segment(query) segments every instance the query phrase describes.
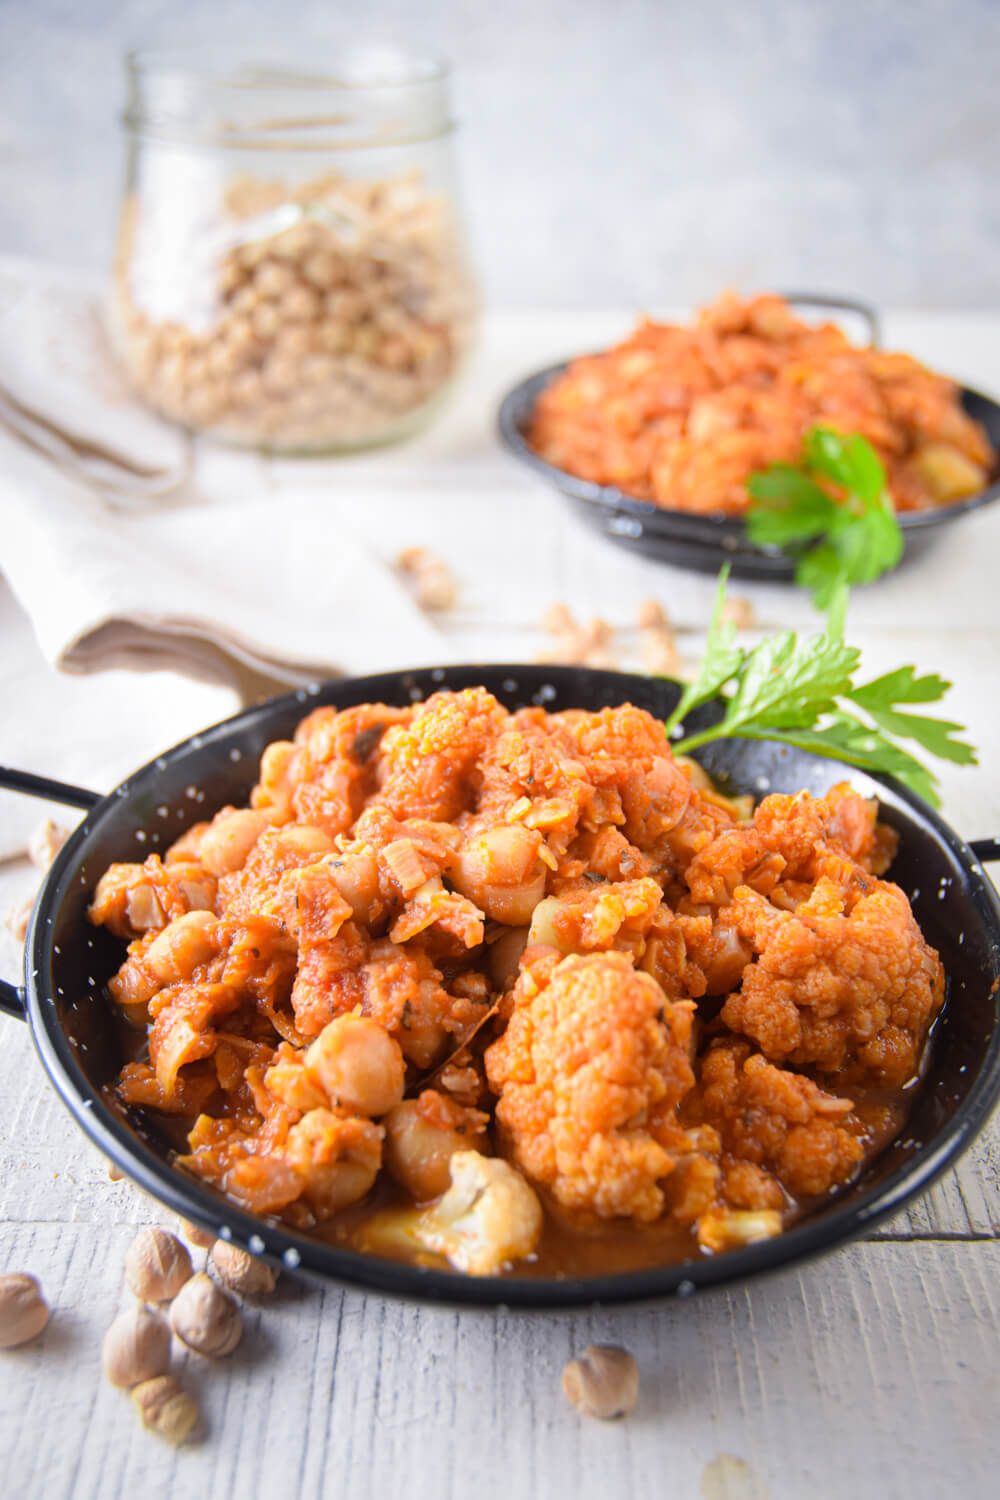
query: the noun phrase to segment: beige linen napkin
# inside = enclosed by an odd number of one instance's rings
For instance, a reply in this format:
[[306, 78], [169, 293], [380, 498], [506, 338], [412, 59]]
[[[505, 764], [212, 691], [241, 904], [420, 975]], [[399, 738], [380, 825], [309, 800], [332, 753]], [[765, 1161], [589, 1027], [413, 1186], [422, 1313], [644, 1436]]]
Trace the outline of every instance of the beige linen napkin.
[[[350, 535], [325, 505], [323, 492], [269, 494], [236, 506], [192, 505], [142, 514], [111, 512], [85, 486], [0, 429], [0, 561], [12, 589], [32, 621], [43, 655], [57, 669], [79, 673], [113, 668], [172, 669], [203, 680], [235, 683], [244, 697], [338, 673], [360, 674], [447, 659], [446, 639], [414, 603], [401, 579]], [[378, 504], [377, 497], [367, 493], [364, 504]]]
[[[324, 490], [252, 492], [261, 470], [247, 464], [248, 495], [241, 504], [210, 505], [188, 475], [188, 439], [140, 407], [124, 386], [104, 341], [97, 294], [92, 286], [71, 275], [0, 260], [0, 567], [32, 623], [45, 659], [62, 672], [85, 673], [114, 669], [175, 671], [198, 679], [235, 685], [244, 700], [333, 673], [361, 674], [447, 658], [445, 638], [415, 604], [402, 580], [329, 511]], [[377, 507], [378, 496], [366, 490], [357, 503]]]
[[91, 280], [65, 271], [6, 258], [0, 260], [0, 425], [73, 475], [98, 488], [114, 503], [133, 504], [176, 491], [189, 474], [190, 438], [146, 410], [131, 392], [110, 351], [104, 328], [99, 291]]

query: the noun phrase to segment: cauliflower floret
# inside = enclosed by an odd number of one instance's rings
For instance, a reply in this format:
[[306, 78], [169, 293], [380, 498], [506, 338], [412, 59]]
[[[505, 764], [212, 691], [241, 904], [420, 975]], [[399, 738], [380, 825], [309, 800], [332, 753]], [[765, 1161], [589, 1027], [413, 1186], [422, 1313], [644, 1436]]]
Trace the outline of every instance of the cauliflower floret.
[[450, 1156], [451, 1186], [438, 1202], [420, 1216], [415, 1231], [423, 1247], [444, 1255], [457, 1270], [474, 1275], [498, 1274], [512, 1261], [524, 1259], [535, 1251], [541, 1232], [543, 1215], [539, 1199], [520, 1173], [502, 1159], [485, 1157], [477, 1151], [460, 1151]]
[[627, 954], [613, 952], [567, 957], [556, 964], [525, 968], [515, 992], [515, 1007], [505, 1034], [485, 1053], [490, 1087], [499, 1097], [496, 1119], [518, 1162], [529, 1177], [549, 1187], [558, 1203], [570, 1211], [589, 1211], [603, 1218], [630, 1217], [644, 1223], [658, 1217], [665, 1201], [659, 1183], [674, 1167], [670, 1147], [682, 1136], [676, 1124], [676, 1106], [693, 1085], [690, 1051], [693, 1003], [671, 1003], [655, 978], [635, 971]]
[[741, 990], [731, 995], [722, 1009], [722, 1020], [730, 1029], [750, 1037], [770, 1060], [832, 1072], [843, 1069], [879, 1085], [899, 1086], [915, 1073], [930, 1023], [943, 1002], [944, 975], [937, 953], [925, 942], [904, 893], [894, 885], [865, 877], [867, 892], [850, 899], [829, 879], [820, 879], [811, 895], [792, 912], [779, 910], [754, 891], [741, 886], [720, 918], [733, 924], [751, 944], [758, 958], [744, 970]]
[[703, 1058], [698, 1089], [690, 1103], [691, 1111], [718, 1131], [726, 1171], [723, 1184], [725, 1202], [752, 1209], [775, 1206], [759, 1173], [748, 1179], [747, 1164], [775, 1177], [793, 1196], [818, 1197], [852, 1177], [864, 1155], [864, 1131], [853, 1112], [853, 1101], [828, 1094], [809, 1078], [774, 1067], [745, 1042], [731, 1037], [715, 1041]]
[[496, 699], [483, 688], [472, 688], [459, 692], [440, 692], [418, 705], [409, 724], [397, 724], [387, 729], [379, 749], [377, 801], [388, 808], [397, 818], [422, 818], [447, 822], [470, 807], [474, 794], [480, 757], [505, 724], [509, 716]]
[[819, 799], [804, 791], [794, 795], [775, 794], [764, 799], [756, 809], [752, 824], [726, 829], [694, 858], [684, 876], [694, 902], [705, 908], [724, 906], [738, 886], [747, 886], [765, 896], [780, 892], [774, 899], [784, 906], [823, 876], [831, 877], [847, 891], [865, 874], [881, 874], [888, 867], [895, 847], [895, 834], [877, 824], [877, 803], [858, 794], [843, 782]]

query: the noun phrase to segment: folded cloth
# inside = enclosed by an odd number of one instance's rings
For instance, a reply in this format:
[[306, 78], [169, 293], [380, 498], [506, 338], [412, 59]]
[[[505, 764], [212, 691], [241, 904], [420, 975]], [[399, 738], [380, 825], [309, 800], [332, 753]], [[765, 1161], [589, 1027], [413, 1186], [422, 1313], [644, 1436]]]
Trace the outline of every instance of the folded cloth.
[[190, 463], [190, 438], [144, 408], [130, 390], [108, 347], [98, 291], [89, 279], [11, 259], [0, 260], [0, 425], [118, 503], [139, 502], [175, 491], [186, 480]]
[[[412, 599], [403, 580], [345, 527], [321, 490], [269, 492], [259, 465], [246, 457], [247, 498], [239, 504], [210, 505], [187, 472], [185, 439], [146, 412], [124, 393], [102, 339], [95, 295], [71, 280], [51, 283], [54, 318], [46, 311], [47, 283], [27, 280], [0, 262], [0, 565], [32, 624], [45, 659], [63, 672], [86, 673], [108, 669], [167, 670], [235, 686], [245, 702], [328, 675], [366, 672], [448, 659], [446, 639]], [[169, 506], [150, 497], [172, 489]], [[376, 505], [379, 498], [367, 491], [361, 504]], [[146, 503], [121, 509], [121, 497]]]
[[[40, 654], [29, 620], [0, 580], [0, 695], [7, 709], [0, 724], [0, 762], [98, 791], [107, 791], [168, 746], [236, 711], [240, 700], [231, 688], [200, 683], [169, 672], [132, 673], [112, 670], [87, 679], [53, 671]], [[83, 815], [73, 810], [0, 789], [0, 862], [23, 854], [33, 831], [48, 817], [67, 830]]]
[[448, 659], [446, 638], [413, 602], [402, 580], [346, 532], [319, 492], [287, 492], [229, 507], [194, 505], [140, 515], [109, 512], [83, 485], [0, 430], [0, 540], [3, 567], [11, 587], [31, 619], [44, 657], [63, 672], [93, 672], [108, 668], [171, 669], [203, 680], [233, 683], [246, 701], [272, 690], [346, 672], [356, 674]]

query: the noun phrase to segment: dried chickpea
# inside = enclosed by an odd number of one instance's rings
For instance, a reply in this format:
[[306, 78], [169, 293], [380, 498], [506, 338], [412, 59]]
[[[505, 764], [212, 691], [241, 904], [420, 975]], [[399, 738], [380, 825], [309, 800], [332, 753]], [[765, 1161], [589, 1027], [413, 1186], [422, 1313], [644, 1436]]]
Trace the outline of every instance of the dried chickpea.
[[36, 1278], [28, 1274], [8, 1273], [0, 1277], [0, 1348], [13, 1348], [29, 1342], [38, 1336], [46, 1327], [49, 1317], [49, 1311]]
[[274, 1291], [278, 1274], [265, 1262], [230, 1242], [217, 1239], [212, 1248], [209, 1259], [221, 1281], [231, 1290], [243, 1295], [258, 1295]]
[[144, 1426], [175, 1446], [180, 1446], [191, 1438], [200, 1420], [198, 1408], [192, 1397], [182, 1389], [175, 1377], [167, 1374], [143, 1381], [133, 1388], [131, 1394]]
[[657, 600], [650, 598], [641, 602], [639, 606], [637, 623], [640, 630], [666, 626], [670, 623], [666, 612], [662, 606]]
[[586, 1415], [605, 1420], [620, 1419], [634, 1408], [639, 1394], [639, 1373], [634, 1357], [624, 1348], [606, 1345], [590, 1345], [580, 1357], [569, 1362], [563, 1371], [562, 1382], [563, 1391], [570, 1403]]
[[216, 1241], [216, 1236], [190, 1221], [181, 1218], [179, 1222], [181, 1231], [189, 1242], [197, 1248], [211, 1249]]
[[143, 1229], [130, 1246], [125, 1259], [125, 1278], [130, 1289], [140, 1301], [158, 1303], [172, 1300], [193, 1273], [190, 1255], [185, 1246], [172, 1234], [160, 1227]]
[[45, 819], [31, 834], [28, 844], [28, 857], [38, 869], [47, 870], [68, 838], [68, 831], [50, 819]]
[[187, 1282], [174, 1300], [170, 1310], [170, 1324], [177, 1337], [191, 1350], [209, 1358], [221, 1358], [231, 1353], [239, 1343], [242, 1332], [242, 1320], [238, 1304], [205, 1273], [200, 1271]]
[[754, 607], [752, 601], [745, 596], [737, 595], [731, 595], [726, 598], [723, 604], [721, 615], [722, 620], [733, 623], [738, 630], [751, 629], [756, 623]]
[[6, 928], [18, 942], [24, 942], [34, 904], [34, 898], [29, 898], [24, 901], [8, 909], [5, 914], [4, 920]]
[[109, 1382], [119, 1388], [130, 1388], [167, 1371], [170, 1352], [170, 1330], [162, 1315], [141, 1305], [120, 1315], [107, 1330], [102, 1343], [102, 1362], [105, 1375]]

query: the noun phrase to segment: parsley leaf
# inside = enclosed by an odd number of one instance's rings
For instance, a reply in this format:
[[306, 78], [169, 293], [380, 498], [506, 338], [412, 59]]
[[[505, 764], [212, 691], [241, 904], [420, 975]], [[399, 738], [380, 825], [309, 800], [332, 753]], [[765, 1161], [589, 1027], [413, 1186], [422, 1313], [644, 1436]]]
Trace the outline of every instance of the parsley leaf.
[[900, 562], [904, 541], [887, 489], [884, 469], [872, 446], [858, 434], [843, 435], [831, 428], [815, 426], [806, 434], [800, 468], [778, 463], [748, 479], [752, 504], [747, 519], [748, 536], [759, 545], [781, 546], [796, 557], [796, 581], [810, 592], [819, 609], [827, 609], [839, 584], [870, 583]]
[[904, 710], [906, 705], [938, 702], [952, 685], [934, 673], [918, 676], [915, 667], [904, 666], [858, 686], [853, 680], [860, 664], [860, 652], [842, 639], [847, 593], [842, 579], [834, 588], [825, 632], [807, 637], [788, 630], [766, 638], [748, 652], [734, 645], [734, 631], [722, 620], [727, 570], [723, 570], [701, 667], [666, 724], [669, 733], [693, 708], [721, 694], [725, 709], [720, 721], [677, 740], [673, 751], [681, 755], [701, 745], [729, 737], [773, 740], [845, 762], [871, 772], [893, 775], [934, 806], [938, 804], [935, 774], [898, 741], [910, 741], [933, 756], [960, 764], [976, 764], [975, 748], [956, 736], [963, 732], [962, 724]]
[[706, 639], [705, 648], [696, 676], [685, 688], [675, 710], [665, 724], [667, 735], [694, 708], [716, 697], [720, 691], [741, 669], [745, 654], [735, 643], [736, 624], [723, 618], [726, 585], [730, 567], [726, 565], [720, 572], [715, 603]]

